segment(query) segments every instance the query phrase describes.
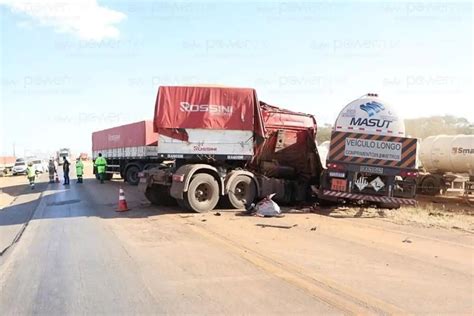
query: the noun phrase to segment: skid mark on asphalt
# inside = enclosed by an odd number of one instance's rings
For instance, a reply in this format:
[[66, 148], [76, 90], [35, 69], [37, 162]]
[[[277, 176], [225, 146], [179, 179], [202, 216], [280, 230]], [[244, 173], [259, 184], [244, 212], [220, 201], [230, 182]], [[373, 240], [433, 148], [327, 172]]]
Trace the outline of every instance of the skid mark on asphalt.
[[48, 203], [47, 206], [59, 206], [71, 204], [79, 203], [82, 201], [77, 199], [73, 199], [71, 200], [60, 201], [56, 202]]
[[345, 287], [321, 276], [306, 272], [301, 269], [286, 262], [280, 262], [246, 247], [215, 232], [210, 231], [198, 224], [189, 223], [192, 230], [210, 241], [224, 246], [244, 259], [263, 270], [295, 286], [304, 290], [312, 296], [338, 309], [347, 314], [363, 315], [370, 314], [389, 314], [394, 315], [407, 314], [405, 311], [396, 306]]

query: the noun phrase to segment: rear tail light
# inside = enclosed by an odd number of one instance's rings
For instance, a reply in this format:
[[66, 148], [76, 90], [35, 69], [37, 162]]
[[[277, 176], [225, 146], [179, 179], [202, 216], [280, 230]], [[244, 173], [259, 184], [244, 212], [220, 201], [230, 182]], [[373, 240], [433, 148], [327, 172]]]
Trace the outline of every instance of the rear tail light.
[[405, 171], [401, 171], [400, 176], [405, 177], [416, 177], [418, 176], [418, 172], [414, 171], [407, 171], [403, 170]]
[[331, 170], [343, 170], [345, 169], [343, 165], [334, 163], [327, 163], [327, 168]]
[[184, 180], [184, 175], [174, 174], [172, 177], [173, 181], [176, 182], [183, 182]]

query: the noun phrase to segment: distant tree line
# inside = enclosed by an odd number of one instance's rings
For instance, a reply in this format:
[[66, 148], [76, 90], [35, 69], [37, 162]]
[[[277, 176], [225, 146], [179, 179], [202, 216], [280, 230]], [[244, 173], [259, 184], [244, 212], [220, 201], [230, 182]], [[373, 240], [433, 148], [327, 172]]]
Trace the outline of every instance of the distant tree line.
[[[409, 136], [423, 139], [429, 136], [433, 136], [445, 134], [446, 135], [465, 134], [472, 135], [474, 132], [474, 123], [468, 121], [467, 119], [450, 115], [440, 116], [425, 117], [405, 120], [406, 134]], [[317, 140], [319, 144], [330, 139], [331, 132], [332, 128], [332, 124], [325, 124], [319, 127], [318, 125]]]
[[405, 120], [406, 134], [412, 137], [415, 137], [423, 139], [429, 136], [433, 136], [445, 134], [446, 135], [467, 134], [469, 135], [474, 133], [474, 124], [466, 119], [449, 115], [444, 116], [435, 116], [423, 118], [409, 119]]

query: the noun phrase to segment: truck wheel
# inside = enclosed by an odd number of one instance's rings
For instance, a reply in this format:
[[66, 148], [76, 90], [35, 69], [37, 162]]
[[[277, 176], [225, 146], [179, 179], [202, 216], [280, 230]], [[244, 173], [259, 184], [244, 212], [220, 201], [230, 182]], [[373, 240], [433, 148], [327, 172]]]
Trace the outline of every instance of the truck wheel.
[[248, 204], [254, 202], [257, 194], [257, 190], [256, 186], [254, 182], [250, 177], [243, 175], [237, 175], [230, 184], [229, 189], [228, 195], [226, 196], [227, 204], [236, 209], [244, 208]]
[[185, 198], [184, 202], [189, 206], [190, 210], [201, 213], [210, 211], [215, 208], [219, 200], [219, 186], [216, 180], [210, 174], [200, 173], [202, 174], [197, 174], [192, 177], [188, 190], [185, 195]]
[[170, 196], [169, 191], [169, 186], [157, 185], [156, 184], [151, 187], [147, 187], [145, 194], [146, 198], [153, 204], [155, 205], [172, 206], [176, 204], [176, 201]]
[[433, 196], [437, 194], [439, 194], [441, 188], [439, 179], [431, 175], [427, 175], [429, 176], [425, 176], [421, 183], [421, 188], [422, 194], [430, 195]]
[[139, 179], [138, 174], [140, 170], [139, 169], [137, 166], [131, 166], [127, 169], [126, 174], [126, 181], [131, 185], [138, 185], [139, 183]]
[[179, 207], [186, 211], [190, 211], [192, 210], [188, 204], [184, 199], [176, 199], [176, 201]]
[[159, 205], [159, 200], [157, 195], [155, 191], [152, 187], [147, 187], [145, 191], [145, 196], [151, 203], [151, 204], [155, 205]]

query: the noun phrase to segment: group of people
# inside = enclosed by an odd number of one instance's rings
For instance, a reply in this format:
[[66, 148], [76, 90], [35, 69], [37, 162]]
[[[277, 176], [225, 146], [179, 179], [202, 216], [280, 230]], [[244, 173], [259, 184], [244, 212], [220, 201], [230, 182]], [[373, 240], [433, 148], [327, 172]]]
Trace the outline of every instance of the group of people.
[[[76, 183], [83, 183], [84, 166], [82, 161], [79, 157], [76, 161], [76, 166], [75, 164], [76, 169], [77, 181]], [[70, 163], [65, 156], [64, 158], [63, 156], [63, 171], [64, 181], [63, 185], [69, 185], [70, 183], [69, 173], [70, 169]], [[50, 160], [50, 164], [49, 173], [50, 183], [54, 183], [54, 177], [55, 173], [57, 176], [57, 171], [53, 159]], [[53, 169], [50, 169], [52, 165]]]
[[[103, 184], [104, 182], [107, 165], [106, 159], [99, 152], [98, 158], [95, 160], [94, 165], [97, 169], [97, 172], [99, 176], [100, 183]], [[54, 183], [58, 178], [57, 170], [56, 165], [52, 157], [49, 161], [48, 170], [49, 168], [49, 183]], [[32, 163], [29, 163], [27, 169], [27, 177], [29, 181], [32, 191], [35, 187], [36, 171]], [[63, 159], [63, 165], [62, 163], [64, 179], [63, 185], [70, 185], [69, 171], [70, 173], [70, 163], [65, 156]], [[77, 182], [75, 183], [83, 183], [84, 167], [82, 160], [78, 158], [75, 165], [76, 170]]]

